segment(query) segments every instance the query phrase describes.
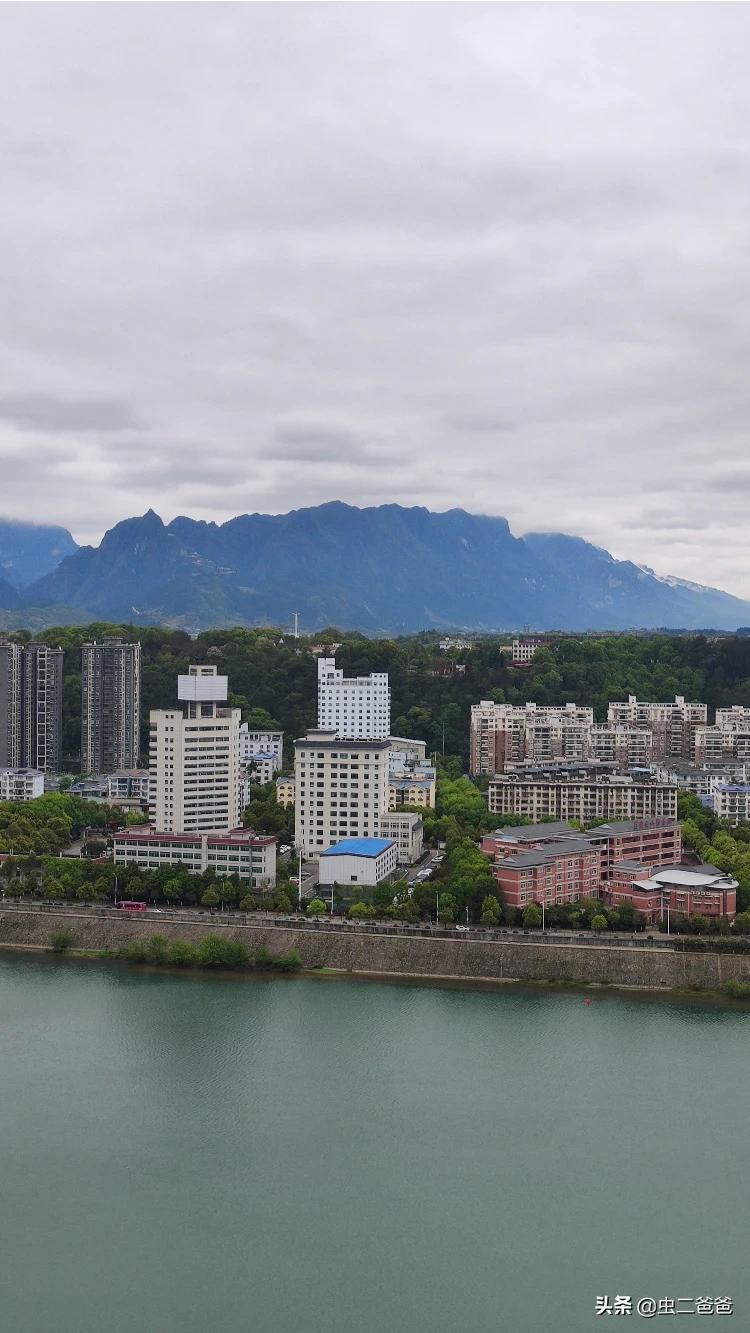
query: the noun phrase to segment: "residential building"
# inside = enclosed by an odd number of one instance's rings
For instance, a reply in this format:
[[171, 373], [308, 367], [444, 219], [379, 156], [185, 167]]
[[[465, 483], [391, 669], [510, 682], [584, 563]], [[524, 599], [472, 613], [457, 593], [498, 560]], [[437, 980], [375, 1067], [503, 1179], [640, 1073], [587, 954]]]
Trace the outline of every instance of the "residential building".
[[150, 715], [150, 762], [152, 817], [155, 831], [162, 833], [197, 833], [223, 831], [236, 828], [240, 821], [239, 742], [240, 710], [227, 707], [228, 682], [226, 676], [219, 676], [214, 665], [189, 666], [188, 674], [178, 676], [178, 697], [185, 709], [153, 710]]
[[347, 885], [351, 884], [374, 886], [397, 870], [397, 846], [394, 840], [376, 837], [345, 838], [321, 853], [319, 864], [319, 885], [329, 886], [334, 884]]
[[423, 839], [424, 829], [420, 816], [412, 812], [399, 812], [391, 811], [381, 815], [379, 823], [380, 836], [396, 843], [398, 863], [404, 865], [417, 863], [423, 853]]
[[46, 772], [60, 772], [62, 757], [62, 704], [63, 682], [63, 650], [39, 643], [29, 643], [23, 648], [22, 667], [22, 766]]
[[390, 810], [395, 810], [402, 806], [417, 806], [421, 808], [434, 808], [436, 796], [436, 779], [427, 775], [413, 774], [401, 778], [390, 775], [388, 790], [388, 806]]
[[150, 774], [148, 770], [140, 769], [119, 770], [107, 775], [107, 796], [111, 799], [130, 799], [137, 800], [144, 804], [148, 804], [150, 797]]
[[365, 838], [377, 835], [380, 815], [388, 810], [388, 739], [344, 739], [333, 729], [318, 728], [295, 742], [295, 841], [305, 856], [317, 855], [344, 837]]
[[742, 705], [733, 705], [729, 707], [717, 709], [715, 715], [715, 725], [721, 730], [744, 732], [750, 734], [750, 707]]
[[713, 794], [713, 809], [716, 816], [734, 825], [743, 822], [747, 822], [750, 818], [750, 784], [728, 784], [716, 785]]
[[387, 673], [374, 673], [367, 677], [345, 678], [342, 670], [336, 668], [335, 658], [319, 658], [318, 663], [318, 729], [333, 730], [341, 739], [364, 740], [382, 740], [388, 738], [390, 730], [390, 692]]
[[239, 760], [242, 765], [249, 765], [256, 762], [262, 762], [265, 766], [263, 771], [267, 771], [267, 760], [271, 760], [271, 775], [262, 781], [270, 781], [283, 765], [283, 731], [251, 728], [247, 723], [242, 723], [239, 730]]
[[488, 791], [488, 807], [493, 814], [522, 816], [537, 822], [548, 817], [565, 820], [573, 819], [586, 825], [596, 819], [636, 819], [662, 816], [675, 819], [677, 791], [674, 786], [652, 782], [637, 782], [628, 777], [605, 777], [601, 780], [535, 780], [519, 774], [504, 774], [491, 779]]
[[584, 838], [571, 836], [565, 842], [544, 844], [494, 861], [492, 870], [505, 902], [512, 906], [523, 907], [532, 902], [549, 906], [566, 904], [584, 896], [598, 896], [601, 882], [600, 864], [601, 860], [600, 851]]
[[737, 881], [728, 874], [709, 864], [693, 865], [676, 864], [649, 872], [648, 867], [629, 862], [621, 865], [617, 873], [607, 884], [603, 895], [606, 906], [619, 907], [627, 902], [642, 913], [650, 925], [665, 920], [667, 908], [670, 914], [700, 915], [713, 919], [724, 917], [732, 918], [736, 913], [736, 901]]
[[16, 768], [21, 764], [22, 750], [22, 717], [23, 647], [19, 644], [6, 639], [0, 639], [0, 767]]
[[561, 707], [538, 706], [534, 703], [526, 703], [523, 707], [485, 700], [472, 707], [470, 730], [470, 770], [473, 775], [502, 773], [509, 762], [530, 761], [544, 763], [557, 759], [584, 760], [589, 757], [589, 734], [594, 722], [593, 709], [569, 703]]
[[628, 769], [634, 766], [645, 767], [652, 761], [653, 739], [651, 730], [608, 723], [592, 725], [588, 739], [588, 756], [591, 760], [612, 763], [620, 769]]
[[86, 643], [82, 646], [81, 707], [81, 767], [83, 772], [101, 774], [123, 769], [137, 769], [140, 752], [141, 643], [128, 643], [119, 638], [111, 637], [99, 642]]
[[695, 733], [697, 728], [707, 724], [707, 704], [693, 702], [687, 702], [683, 696], [676, 696], [673, 703], [655, 703], [639, 701], [635, 695], [629, 695], [627, 702], [611, 702], [608, 706], [608, 723], [648, 730], [652, 736], [652, 754], [655, 759], [670, 758], [695, 759]]
[[389, 758], [390, 767], [407, 767], [412, 764], [427, 763], [427, 745], [425, 741], [408, 738], [390, 736], [389, 741], [390, 745]]
[[236, 828], [220, 833], [172, 833], [158, 832], [147, 826], [135, 825], [112, 835], [114, 864], [134, 863], [146, 870], [158, 869], [168, 865], [180, 866], [195, 875], [212, 869], [218, 877], [227, 878], [234, 875], [251, 882], [252, 886], [265, 889], [274, 886], [276, 879], [276, 838], [257, 834], [252, 829]]
[[[717, 765], [750, 762], [750, 726], [728, 725], [713, 725], [695, 728], [694, 758], [696, 766]], [[736, 723], [740, 720], [736, 715], [732, 722]], [[721, 710], [727, 713], [731, 710]]]
[[530, 666], [539, 647], [543, 646], [544, 640], [540, 638], [531, 638], [525, 637], [513, 639], [512, 644], [511, 660], [514, 667], [526, 667]]
[[38, 770], [18, 768], [0, 768], [0, 801], [23, 802], [32, 800], [44, 794], [44, 773]]
[[295, 791], [296, 787], [294, 775], [283, 775], [276, 778], [276, 799], [278, 804], [286, 807], [293, 806], [295, 802]]
[[750, 781], [750, 764], [738, 761], [719, 764], [706, 764], [700, 767], [681, 761], [663, 761], [659, 763], [653, 763], [650, 768], [655, 780], [675, 785], [679, 790], [688, 792], [700, 797], [712, 797], [717, 786]]

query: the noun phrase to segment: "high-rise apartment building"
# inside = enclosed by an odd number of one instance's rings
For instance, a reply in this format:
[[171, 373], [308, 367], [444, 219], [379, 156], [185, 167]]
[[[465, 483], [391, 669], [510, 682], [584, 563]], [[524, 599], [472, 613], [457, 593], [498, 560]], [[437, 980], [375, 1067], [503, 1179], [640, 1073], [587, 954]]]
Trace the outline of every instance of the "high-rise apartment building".
[[23, 647], [22, 670], [22, 767], [48, 772], [60, 771], [62, 755], [63, 650], [39, 643], [29, 643]]
[[314, 729], [295, 742], [295, 843], [302, 847], [303, 857], [317, 855], [343, 838], [378, 837], [380, 815], [388, 811], [388, 771], [389, 741], [387, 735], [381, 739], [344, 739], [334, 729]]
[[122, 769], [134, 769], [138, 767], [140, 747], [140, 697], [141, 643], [127, 643], [118, 638], [105, 638], [101, 643], [93, 642], [82, 645], [81, 769], [85, 773], [107, 773]]
[[226, 676], [219, 676], [213, 665], [189, 666], [188, 674], [178, 676], [178, 699], [186, 705], [184, 709], [152, 710], [150, 714], [150, 737], [151, 813], [155, 831], [167, 833], [195, 833], [225, 831], [236, 828], [240, 822], [240, 788], [239, 733], [241, 710], [227, 707], [228, 682]]
[[471, 707], [470, 770], [473, 775], [501, 773], [508, 763], [527, 760], [543, 763], [556, 759], [581, 760], [589, 758], [589, 735], [594, 722], [593, 709], [570, 703], [560, 707], [538, 706], [534, 703], [518, 706], [485, 700]]
[[696, 729], [707, 725], [707, 704], [686, 701], [683, 696], [676, 696], [673, 703], [653, 703], [638, 701], [635, 695], [631, 695], [626, 702], [613, 702], [608, 705], [608, 723], [650, 730], [652, 737], [652, 757], [656, 759], [673, 758], [694, 759]]
[[20, 644], [6, 640], [0, 642], [0, 768], [17, 768], [21, 764], [22, 750], [22, 709], [23, 649]]
[[387, 739], [390, 731], [390, 692], [387, 673], [373, 673], [367, 677], [345, 678], [342, 670], [336, 668], [335, 658], [319, 658], [318, 663], [318, 729], [335, 731], [341, 739]]

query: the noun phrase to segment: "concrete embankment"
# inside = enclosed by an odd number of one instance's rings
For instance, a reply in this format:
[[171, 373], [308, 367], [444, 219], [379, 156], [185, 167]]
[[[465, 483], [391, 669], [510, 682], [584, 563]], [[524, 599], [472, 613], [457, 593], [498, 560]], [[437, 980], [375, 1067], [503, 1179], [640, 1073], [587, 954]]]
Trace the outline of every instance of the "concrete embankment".
[[523, 941], [518, 939], [438, 938], [395, 933], [381, 934], [337, 929], [320, 924], [314, 929], [251, 919], [248, 924], [203, 917], [122, 917], [112, 912], [39, 910], [32, 908], [0, 909], [0, 945], [48, 947], [52, 931], [70, 930], [75, 949], [116, 951], [129, 941], [159, 933], [170, 939], [198, 940], [208, 933], [221, 933], [242, 941], [252, 952], [263, 946], [276, 955], [296, 948], [306, 968], [325, 966], [353, 972], [500, 981], [565, 981], [658, 989], [682, 987], [719, 988], [728, 980], [750, 984], [750, 955], [680, 953], [663, 948], [609, 946], [600, 944]]

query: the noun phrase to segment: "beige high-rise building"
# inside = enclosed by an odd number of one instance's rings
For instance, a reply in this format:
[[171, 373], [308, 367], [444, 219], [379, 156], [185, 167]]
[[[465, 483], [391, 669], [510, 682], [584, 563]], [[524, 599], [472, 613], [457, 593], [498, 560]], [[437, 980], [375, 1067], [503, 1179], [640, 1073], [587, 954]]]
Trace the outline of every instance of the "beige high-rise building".
[[341, 739], [333, 729], [314, 729], [295, 742], [295, 843], [302, 848], [304, 857], [315, 856], [343, 838], [378, 837], [380, 832], [379, 822], [381, 814], [388, 811], [389, 738], [370, 740]]
[[228, 687], [227, 677], [217, 675], [216, 666], [196, 665], [189, 667], [188, 675], [178, 676], [178, 699], [185, 705], [185, 709], [153, 710], [150, 714], [150, 740], [151, 812], [154, 829], [159, 832], [221, 832], [238, 827], [241, 817], [240, 794], [239, 733], [241, 710], [226, 706]]

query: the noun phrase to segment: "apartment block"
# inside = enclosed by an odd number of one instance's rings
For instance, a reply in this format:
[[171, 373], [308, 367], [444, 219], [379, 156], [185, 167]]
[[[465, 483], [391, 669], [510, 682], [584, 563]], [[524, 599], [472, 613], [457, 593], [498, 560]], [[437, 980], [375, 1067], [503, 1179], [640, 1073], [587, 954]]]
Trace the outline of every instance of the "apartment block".
[[[695, 729], [694, 758], [696, 766], [716, 765], [738, 763], [750, 763], [750, 726], [730, 725], [724, 723], [711, 726], [699, 727]], [[736, 716], [732, 720], [733, 724], [737, 724], [739, 720]], [[730, 710], [720, 710], [726, 713]]]
[[613, 702], [608, 705], [608, 723], [616, 725], [648, 730], [652, 737], [652, 756], [656, 759], [671, 758], [694, 759], [696, 728], [707, 725], [707, 704], [695, 702], [687, 702], [683, 696], [676, 696], [673, 703], [656, 703], [639, 701], [635, 695], [630, 695], [627, 701]]
[[32, 800], [44, 794], [44, 773], [37, 770], [17, 768], [0, 768], [0, 801], [23, 802]]
[[63, 650], [39, 643], [29, 643], [23, 647], [22, 664], [22, 715], [21, 724], [22, 745], [21, 766], [47, 772], [60, 772], [62, 756]]
[[127, 643], [111, 636], [100, 643], [94, 642], [82, 645], [81, 710], [81, 768], [84, 773], [104, 774], [121, 769], [134, 769], [138, 766], [140, 750], [141, 643]]
[[538, 638], [525, 638], [517, 638], [512, 641], [511, 655], [512, 665], [516, 667], [525, 667], [530, 666], [539, 647], [543, 646], [545, 640]]
[[318, 728], [322, 730], [334, 730], [341, 739], [364, 740], [385, 740], [390, 734], [390, 692], [387, 673], [374, 673], [367, 677], [345, 678], [342, 670], [336, 668], [335, 658], [319, 658], [318, 663]]
[[278, 804], [287, 807], [295, 805], [295, 793], [296, 787], [294, 775], [284, 775], [276, 778], [276, 799]]
[[195, 875], [212, 869], [221, 879], [235, 875], [262, 889], [273, 887], [276, 880], [276, 841], [274, 837], [258, 835], [251, 829], [237, 828], [221, 833], [174, 833], [156, 832], [148, 827], [136, 825], [113, 834], [113, 856], [115, 864], [136, 864], [144, 870], [155, 870], [170, 865], [178, 866]]
[[380, 815], [388, 811], [388, 765], [389, 743], [387, 735], [382, 739], [345, 739], [334, 729], [317, 728], [295, 742], [295, 843], [302, 847], [304, 856], [317, 855], [343, 838], [359, 838], [378, 836]]
[[403, 812], [391, 811], [381, 815], [379, 823], [380, 836], [396, 843], [398, 863], [404, 865], [417, 863], [423, 853], [423, 824], [419, 815], [412, 812]]
[[504, 774], [490, 781], [488, 792], [488, 805], [492, 814], [522, 816], [538, 822], [548, 817], [557, 820], [574, 820], [586, 824], [596, 819], [614, 820], [659, 817], [676, 818], [677, 789], [673, 786], [654, 782], [638, 782], [626, 777], [619, 778], [608, 776], [602, 780], [533, 780], [518, 774]]
[[714, 812], [719, 818], [727, 821], [732, 825], [748, 821], [750, 817], [750, 784], [717, 784], [713, 792], [713, 806]]
[[16, 768], [20, 765], [22, 754], [22, 718], [23, 649], [21, 645], [2, 638], [0, 642], [0, 767]]
[[589, 757], [589, 734], [594, 723], [593, 709], [569, 703], [561, 707], [538, 706], [533, 703], [518, 706], [485, 700], [472, 707], [470, 729], [470, 770], [473, 775], [493, 775], [504, 771], [507, 763], [528, 760], [544, 763], [556, 759], [582, 760]]
[[241, 711], [226, 706], [228, 687], [227, 677], [217, 675], [216, 666], [196, 665], [189, 668], [188, 674], [178, 676], [178, 698], [185, 709], [153, 710], [150, 715], [150, 741], [151, 813], [155, 831], [167, 833], [202, 833], [235, 829], [240, 821], [239, 731]]
[[275, 774], [281, 768], [283, 760], [283, 731], [275, 730], [250, 728], [247, 723], [242, 723], [239, 729], [239, 757], [241, 765], [248, 765], [259, 762], [265, 764], [265, 772], [270, 761], [271, 776], [262, 779], [269, 782]]

